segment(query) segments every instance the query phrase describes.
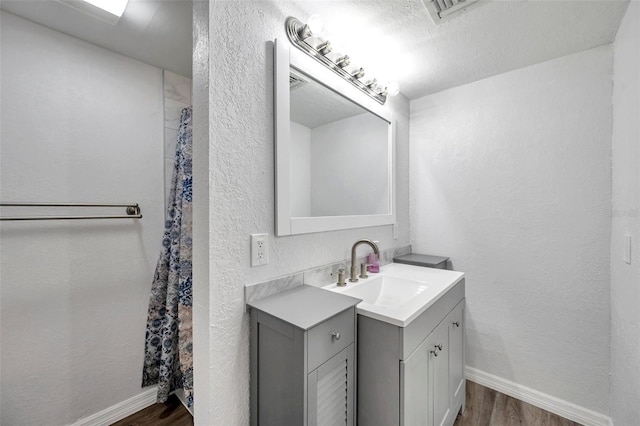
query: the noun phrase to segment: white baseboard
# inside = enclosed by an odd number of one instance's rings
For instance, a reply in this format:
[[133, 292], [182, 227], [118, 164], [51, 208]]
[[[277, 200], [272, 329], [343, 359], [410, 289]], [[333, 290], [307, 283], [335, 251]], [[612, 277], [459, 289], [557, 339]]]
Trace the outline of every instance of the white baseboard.
[[79, 420], [70, 426], [108, 426], [155, 403], [157, 400], [157, 387], [154, 386], [137, 395], [90, 416]]
[[515, 398], [578, 423], [588, 426], [611, 426], [612, 422], [609, 416], [602, 414], [538, 391], [471, 367], [466, 366], [465, 372], [467, 379], [479, 384]]
[[194, 406], [190, 407], [188, 406], [188, 402], [185, 396], [184, 391], [182, 388], [180, 388], [173, 392], [178, 398], [186, 410], [193, 416], [194, 414]]

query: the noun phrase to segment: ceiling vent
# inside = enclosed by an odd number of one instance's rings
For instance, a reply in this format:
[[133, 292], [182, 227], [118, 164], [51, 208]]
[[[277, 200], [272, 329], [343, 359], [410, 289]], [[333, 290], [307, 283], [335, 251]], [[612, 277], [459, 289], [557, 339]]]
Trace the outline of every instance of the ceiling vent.
[[472, 6], [478, 4], [478, 0], [423, 0], [423, 1], [433, 20], [437, 25], [443, 21], [450, 19], [459, 14], [464, 12]]
[[305, 84], [307, 83], [307, 81], [303, 79], [300, 75], [291, 71], [290, 74], [290, 90], [294, 90], [296, 88], [300, 87]]

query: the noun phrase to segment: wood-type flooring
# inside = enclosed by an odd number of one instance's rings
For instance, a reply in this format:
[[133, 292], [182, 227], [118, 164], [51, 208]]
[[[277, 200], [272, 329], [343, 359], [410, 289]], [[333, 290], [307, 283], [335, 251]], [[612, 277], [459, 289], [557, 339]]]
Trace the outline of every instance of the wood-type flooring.
[[[467, 380], [466, 395], [466, 408], [464, 414], [457, 417], [454, 426], [580, 426], [579, 424], [539, 408]], [[120, 421], [111, 426], [193, 426], [193, 418], [177, 398], [173, 395], [166, 404], [155, 404]]]
[[509, 396], [467, 380], [466, 385], [466, 407], [463, 415], [458, 416], [453, 426], [580, 426], [579, 424]]
[[189, 412], [175, 395], [171, 395], [166, 403], [156, 403], [113, 424], [112, 426], [193, 426], [193, 418]]

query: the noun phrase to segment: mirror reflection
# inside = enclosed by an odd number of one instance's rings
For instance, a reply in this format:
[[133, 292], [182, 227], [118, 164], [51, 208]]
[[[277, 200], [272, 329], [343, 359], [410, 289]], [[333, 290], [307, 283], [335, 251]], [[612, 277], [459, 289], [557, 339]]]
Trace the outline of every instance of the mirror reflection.
[[390, 213], [389, 196], [389, 167], [391, 152], [389, 140], [389, 123], [383, 119], [317, 82], [305, 74], [290, 68], [290, 166], [291, 217], [311, 217], [386, 214]]

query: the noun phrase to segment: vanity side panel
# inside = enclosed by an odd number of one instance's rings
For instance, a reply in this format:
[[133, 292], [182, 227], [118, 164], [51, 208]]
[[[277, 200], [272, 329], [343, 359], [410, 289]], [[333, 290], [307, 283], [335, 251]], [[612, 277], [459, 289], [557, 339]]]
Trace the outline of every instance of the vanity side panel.
[[257, 350], [257, 381], [254, 385], [256, 388], [257, 400], [251, 403], [256, 405], [257, 413], [255, 417], [260, 426], [274, 426], [300, 424], [307, 424], [304, 413], [306, 392], [302, 392], [306, 386], [306, 371], [304, 363], [304, 333], [300, 330], [263, 313], [259, 313], [256, 342]]
[[357, 425], [362, 426], [384, 425], [388, 426], [399, 425], [400, 417], [400, 365], [399, 361], [400, 335], [399, 327], [367, 317], [359, 315], [357, 333], [358, 338], [357, 361]]
[[250, 309], [250, 316], [251, 331], [250, 336], [250, 426], [258, 426], [258, 355], [257, 357], [258, 351], [258, 311], [254, 309]]
[[456, 306], [465, 296], [465, 283], [464, 278], [448, 291], [438, 300], [405, 328], [401, 328], [401, 350], [400, 359], [405, 361], [419, 345]]

